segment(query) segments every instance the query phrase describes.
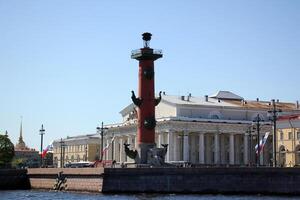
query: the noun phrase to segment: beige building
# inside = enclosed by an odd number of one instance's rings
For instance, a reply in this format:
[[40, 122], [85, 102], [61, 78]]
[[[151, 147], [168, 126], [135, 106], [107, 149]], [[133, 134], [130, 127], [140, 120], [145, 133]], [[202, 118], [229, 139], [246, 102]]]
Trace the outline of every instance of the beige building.
[[92, 162], [96, 160], [99, 160], [100, 156], [100, 136], [96, 134], [92, 134], [90, 135], [83, 135], [71, 137], [68, 137], [64, 139], [56, 140], [53, 143], [53, 163], [55, 167], [60, 167], [66, 165], [67, 163], [82, 162]]
[[300, 164], [300, 115], [286, 115], [288, 116], [283, 116], [278, 119], [277, 128], [278, 126], [277, 133], [277, 153], [278, 163], [280, 166], [287, 167], [299, 166]]

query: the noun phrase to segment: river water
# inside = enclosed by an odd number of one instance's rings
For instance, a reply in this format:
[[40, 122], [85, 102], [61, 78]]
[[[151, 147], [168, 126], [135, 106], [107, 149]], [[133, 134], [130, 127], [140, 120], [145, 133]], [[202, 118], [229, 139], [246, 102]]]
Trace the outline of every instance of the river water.
[[267, 200], [287, 200], [300, 199], [300, 195], [299, 197], [291, 196], [293, 197], [281, 196], [262, 196], [258, 195], [254, 196], [242, 196], [238, 195], [234, 196], [228, 195], [193, 195], [195, 194], [188, 195], [162, 194], [164, 195], [156, 194], [133, 194], [123, 195], [111, 194], [107, 195], [97, 193], [82, 193], [62, 192], [31, 190], [19, 190], [15, 191], [0, 191], [0, 200], [254, 200], [258, 199], [258, 200], [262, 199]]

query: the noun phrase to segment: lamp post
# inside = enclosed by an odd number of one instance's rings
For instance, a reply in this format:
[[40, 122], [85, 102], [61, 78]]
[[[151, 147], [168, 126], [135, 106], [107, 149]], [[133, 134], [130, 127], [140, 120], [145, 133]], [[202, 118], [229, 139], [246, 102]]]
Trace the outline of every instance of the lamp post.
[[252, 144], [253, 136], [252, 132], [253, 134], [252, 125], [251, 125], [247, 128], [249, 129], [245, 132], [249, 134], [249, 145], [250, 149], [249, 147], [250, 151], [249, 149], [249, 155], [248, 153], [249, 157], [249, 166], [252, 166], [252, 149], [253, 151]]
[[257, 116], [253, 122], [255, 123], [257, 131], [257, 153], [256, 160], [257, 166], [260, 166], [260, 143], [259, 145], [260, 139], [260, 130], [261, 122], [263, 121], [260, 117], [258, 113]]
[[88, 157], [87, 159], [87, 150], [88, 148], [86, 143], [85, 148], [85, 160], [83, 161], [87, 161]]
[[61, 156], [60, 161], [60, 167], [63, 168], [64, 166], [64, 155], [63, 150], [64, 152], [65, 143], [62, 139], [62, 137], [60, 143], [59, 141], [60, 145], [60, 158]]
[[279, 112], [283, 112], [282, 111], [281, 109], [277, 109], [276, 106], [275, 99], [273, 99], [271, 100], [272, 104], [272, 109], [267, 112], [272, 115], [271, 121], [273, 122], [273, 167], [276, 167], [277, 166], [276, 151], [277, 147], [276, 140], [277, 140], [276, 135], [276, 126], [277, 116]]
[[40, 133], [39, 133], [41, 136], [41, 142], [40, 151], [41, 153], [40, 158], [40, 165], [42, 168], [43, 164], [43, 135], [45, 134], [45, 130], [43, 126], [43, 123], [40, 130], [39, 129]]
[[103, 144], [104, 140], [103, 142], [104, 138], [103, 139], [104, 135], [104, 130], [105, 130], [109, 129], [105, 127], [104, 129], [103, 123], [102, 121], [101, 126], [102, 127], [98, 127], [96, 128], [98, 133], [98, 131], [100, 131], [101, 141], [101, 147], [100, 152], [101, 150], [100, 155], [100, 162], [104, 161], [103, 160], [103, 147], [104, 145]]

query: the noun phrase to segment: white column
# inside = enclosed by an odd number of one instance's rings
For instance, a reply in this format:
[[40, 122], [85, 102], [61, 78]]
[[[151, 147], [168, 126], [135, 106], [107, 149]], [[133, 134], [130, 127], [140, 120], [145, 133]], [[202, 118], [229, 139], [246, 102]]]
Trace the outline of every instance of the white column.
[[173, 155], [172, 160], [174, 161], [178, 161], [179, 156], [178, 139], [178, 134], [175, 132], [173, 132], [172, 141], [173, 139], [173, 150], [172, 148], [173, 152]]
[[113, 143], [113, 152], [114, 156], [113, 154], [113, 160], [118, 161], [118, 153], [119, 155], [118, 148], [118, 140], [116, 136]]
[[184, 148], [183, 151], [183, 160], [185, 161], [189, 161], [189, 147], [190, 149], [189, 144], [189, 136], [187, 131], [184, 131], [184, 138], [183, 143], [184, 141], [183, 148]]
[[[110, 160], [110, 148], [112, 147], [108, 148], [107, 148], [105, 153], [106, 155], [106, 160]], [[111, 140], [107, 138], [105, 146], [106, 147], [109, 145], [110, 141]]]
[[134, 143], [134, 147], [136, 150], [138, 146], [137, 142], [138, 143], [136, 134], [134, 137], [134, 141], [135, 145]]
[[166, 159], [168, 161], [172, 161], [173, 159], [174, 152], [173, 151], [174, 147], [173, 140], [174, 142], [173, 137], [174, 133], [171, 131], [170, 130], [167, 134], [167, 138], [168, 148]]
[[106, 151], [105, 148], [107, 144], [107, 138], [104, 137], [103, 139], [103, 143], [102, 152], [104, 149], [103, 156], [103, 160], [107, 160], [107, 149]]
[[119, 141], [120, 141], [120, 153], [119, 151], [120, 159], [120, 163], [125, 162], [125, 158], [124, 153], [125, 155], [124, 148], [124, 139], [121, 137]]
[[163, 144], [163, 134], [161, 133], [157, 133], [158, 135], [158, 142], [157, 147], [159, 148], [163, 147], [160, 145]]
[[230, 134], [229, 143], [229, 164], [233, 164], [231, 165], [235, 164], [234, 160], [235, 161], [234, 153], [235, 155], [234, 147], [235, 149], [234, 142], [234, 134]]
[[199, 163], [201, 164], [205, 164], [205, 152], [204, 137], [204, 133], [200, 133], [199, 136]]
[[220, 138], [219, 133], [215, 133], [214, 138], [214, 162], [215, 164], [219, 164], [220, 162]]
[[247, 165], [249, 164], [249, 154], [248, 147], [249, 149], [248, 144], [248, 140], [249, 136], [250, 135], [246, 134], [244, 136], [244, 164]]

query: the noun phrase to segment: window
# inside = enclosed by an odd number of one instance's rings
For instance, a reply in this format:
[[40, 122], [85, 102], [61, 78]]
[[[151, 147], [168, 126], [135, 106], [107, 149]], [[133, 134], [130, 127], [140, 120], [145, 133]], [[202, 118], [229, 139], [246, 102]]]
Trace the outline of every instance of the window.
[[281, 130], [280, 135], [280, 140], [283, 140], [283, 132]]
[[297, 134], [297, 139], [300, 140], [300, 131], [298, 131]]
[[288, 139], [291, 140], [293, 139], [292, 132], [289, 132], [288, 135]]

